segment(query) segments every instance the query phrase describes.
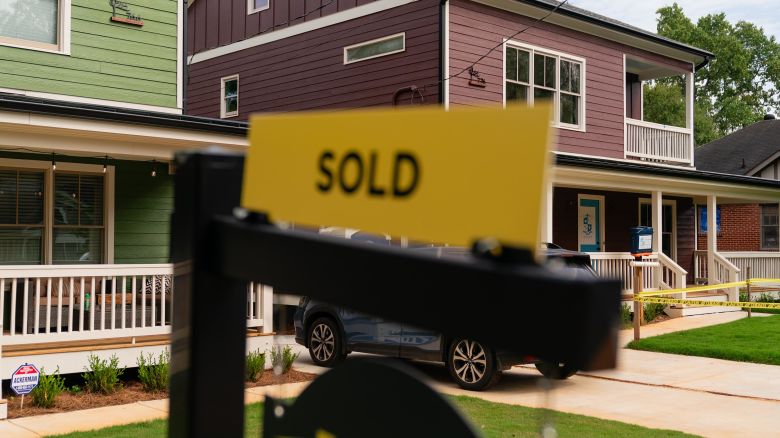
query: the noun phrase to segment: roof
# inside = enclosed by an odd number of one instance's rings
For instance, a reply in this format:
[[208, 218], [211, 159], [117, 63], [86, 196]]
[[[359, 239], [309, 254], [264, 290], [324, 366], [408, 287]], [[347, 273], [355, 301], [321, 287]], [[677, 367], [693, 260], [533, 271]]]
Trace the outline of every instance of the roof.
[[780, 189], [780, 181], [741, 175], [685, 168], [651, 166], [640, 162], [634, 163], [602, 159], [591, 157], [584, 157], [556, 154], [556, 164], [598, 169], [619, 171], [689, 179], [748, 185], [755, 187], [762, 187]]
[[[701, 57], [706, 61], [716, 56], [711, 52], [670, 39], [640, 28], [600, 14], [584, 9], [583, 9], [567, 3], [557, 9], [556, 13], [599, 25], [620, 32], [657, 43]], [[551, 10], [561, 3], [555, 0], [516, 0], [516, 1]]]
[[698, 169], [736, 175], [750, 175], [760, 165], [780, 152], [780, 120], [763, 120], [736, 131], [722, 138], [706, 144], [696, 149], [695, 154], [695, 163]]
[[69, 102], [10, 93], [0, 93], [0, 111], [13, 111], [81, 118], [111, 122], [118, 122], [190, 130], [206, 131], [216, 133], [231, 134], [246, 136], [248, 128], [248, 123], [217, 119], [130, 109], [99, 105]]

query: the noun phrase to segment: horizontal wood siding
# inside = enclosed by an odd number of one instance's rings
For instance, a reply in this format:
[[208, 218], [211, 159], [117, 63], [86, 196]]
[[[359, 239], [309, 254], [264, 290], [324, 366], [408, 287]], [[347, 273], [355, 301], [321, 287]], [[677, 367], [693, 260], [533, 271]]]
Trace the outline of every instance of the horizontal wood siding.
[[174, 0], [134, 0], [126, 2], [134, 13], [142, 17], [145, 26], [137, 27], [110, 21], [112, 11], [108, 1], [86, 0], [73, 0], [71, 24], [71, 56], [4, 46], [0, 46], [0, 88], [49, 93], [176, 108], [177, 104], [177, 15], [178, 2]]
[[151, 177], [152, 163], [122, 161], [116, 164], [115, 194], [114, 253], [115, 263], [169, 263], [170, 227], [170, 218], [173, 208], [173, 176], [168, 174], [166, 164], [157, 164], [157, 177]]
[[456, 75], [490, 51], [475, 67], [488, 84], [484, 89], [468, 85], [469, 76], [466, 72], [450, 79], [450, 104], [455, 105], [492, 105], [503, 102], [503, 68], [504, 56], [501, 44], [504, 40], [522, 29], [528, 29], [511, 40], [586, 58], [586, 132], [563, 129], [557, 129], [556, 149], [560, 151], [616, 158], [623, 158], [624, 150], [623, 55], [628, 54], [680, 69], [691, 69], [690, 65], [581, 32], [542, 22], [538, 23], [533, 19], [483, 5], [461, 0], [452, 0], [450, 4], [450, 75]]
[[368, 3], [376, 0], [270, 0], [270, 9], [247, 15], [247, 0], [197, 0], [188, 10], [188, 49], [190, 54], [240, 41], [257, 35], [312, 20]]
[[[307, 33], [194, 64], [190, 66], [188, 89], [188, 113], [200, 116], [219, 117], [220, 97], [220, 78], [239, 73], [239, 120], [245, 120], [251, 112], [306, 110], [328, 108], [350, 108], [391, 105], [394, 93], [399, 88], [414, 85], [424, 88], [413, 96], [410, 92], [399, 97], [400, 104], [438, 103], [439, 51], [438, 18], [438, 2], [416, 2]], [[343, 47], [401, 32], [406, 33], [406, 48], [404, 52], [344, 65], [343, 60]]]

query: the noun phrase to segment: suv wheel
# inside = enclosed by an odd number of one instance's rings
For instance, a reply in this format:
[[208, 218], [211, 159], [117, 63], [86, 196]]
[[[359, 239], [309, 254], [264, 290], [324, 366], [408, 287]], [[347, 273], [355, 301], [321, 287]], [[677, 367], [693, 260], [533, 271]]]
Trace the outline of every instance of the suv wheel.
[[501, 374], [497, 367], [493, 352], [490, 348], [474, 340], [458, 339], [451, 344], [447, 358], [447, 366], [452, 377], [458, 385], [465, 389], [478, 391], [486, 389], [497, 382]]
[[538, 371], [547, 378], [551, 379], [564, 380], [575, 374], [577, 370], [563, 363], [557, 363], [541, 361], [534, 363]]
[[342, 341], [342, 337], [337, 325], [331, 318], [322, 317], [315, 320], [309, 327], [308, 336], [307, 336], [310, 355], [314, 363], [320, 366], [331, 367], [342, 361], [347, 356], [343, 352]]

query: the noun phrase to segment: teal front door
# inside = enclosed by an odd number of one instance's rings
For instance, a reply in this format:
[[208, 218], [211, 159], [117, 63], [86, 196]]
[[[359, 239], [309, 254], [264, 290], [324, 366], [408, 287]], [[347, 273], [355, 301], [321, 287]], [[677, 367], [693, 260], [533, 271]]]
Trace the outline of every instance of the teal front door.
[[597, 252], [602, 250], [602, 230], [601, 223], [602, 219], [601, 214], [603, 199], [592, 198], [588, 197], [581, 197], [579, 200], [578, 213], [578, 235], [579, 251], [588, 252]]

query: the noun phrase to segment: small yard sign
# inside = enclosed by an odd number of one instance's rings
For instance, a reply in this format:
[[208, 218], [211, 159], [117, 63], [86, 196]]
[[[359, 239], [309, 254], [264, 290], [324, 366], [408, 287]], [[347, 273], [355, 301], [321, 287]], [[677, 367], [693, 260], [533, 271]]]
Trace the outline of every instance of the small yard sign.
[[532, 249], [537, 247], [542, 196], [550, 160], [548, 149], [551, 107], [539, 104], [534, 108], [460, 108], [448, 111], [438, 108], [421, 108], [401, 110], [366, 110], [283, 115], [256, 115], [251, 118], [250, 146], [245, 165], [242, 206], [250, 210], [266, 213], [272, 221], [286, 221], [315, 226], [340, 226], [420, 240], [466, 246], [481, 238], [493, 237], [507, 244]]
[[38, 369], [34, 365], [25, 363], [17, 368], [12, 375], [10, 387], [18, 395], [23, 395], [28, 394], [38, 385], [40, 374]]

